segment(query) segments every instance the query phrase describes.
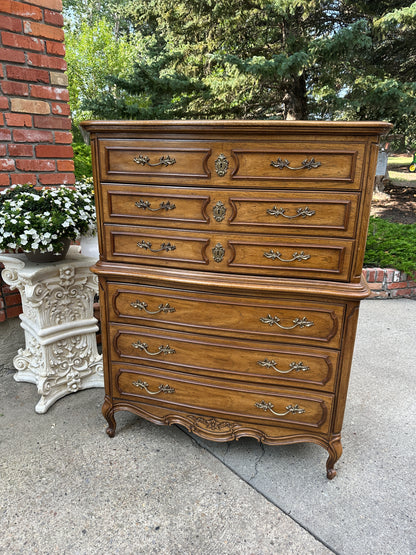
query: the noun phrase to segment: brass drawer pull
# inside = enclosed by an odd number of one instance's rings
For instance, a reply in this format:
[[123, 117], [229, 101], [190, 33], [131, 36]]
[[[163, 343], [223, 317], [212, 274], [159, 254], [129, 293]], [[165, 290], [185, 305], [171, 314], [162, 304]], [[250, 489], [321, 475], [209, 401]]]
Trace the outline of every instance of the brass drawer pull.
[[287, 168], [291, 170], [299, 170], [317, 168], [321, 166], [321, 163], [312, 158], [310, 160], [306, 159], [302, 161], [302, 165], [299, 167], [290, 167], [290, 163], [287, 159], [283, 160], [279, 157], [276, 161], [272, 161], [270, 165], [276, 168], [281, 169]]
[[162, 165], [166, 167], [167, 166], [172, 165], [176, 163], [175, 159], [170, 157], [170, 155], [160, 157], [159, 162], [155, 163], [150, 163], [150, 159], [149, 157], [145, 155], [139, 154], [139, 155], [133, 158], [134, 162], [141, 165], [147, 165], [151, 167]]
[[168, 252], [172, 251], [176, 249], [176, 246], [171, 244], [170, 242], [166, 243], [162, 243], [159, 249], [152, 249], [152, 243], [148, 241], [149, 242], [147, 242], [143, 240], [142, 241], [137, 243], [137, 246], [141, 248], [147, 249], [154, 253], [164, 251]]
[[152, 356], [156, 356], [162, 354], [174, 354], [176, 353], [175, 349], [169, 347], [169, 345], [163, 346], [164, 345], [160, 346], [159, 347], [157, 352], [152, 352], [148, 351], [148, 344], [145, 343], [140, 341], [139, 341], [132, 343], [132, 347], [145, 351], [148, 355]]
[[161, 210], [165, 210], [167, 211], [172, 210], [176, 208], [176, 206], [173, 202], [171, 205], [170, 201], [162, 202], [160, 203], [158, 208], [151, 208], [151, 204], [149, 201], [145, 201], [140, 199], [139, 201], [135, 202], [135, 206], [141, 209], [148, 210], [154, 212]]
[[171, 387], [167, 384], [163, 385], [163, 384], [159, 385], [158, 390], [156, 391], [150, 391], [148, 388], [148, 383], [141, 380], [136, 380], [138, 381], [132, 382], [132, 385], [141, 389], [144, 389], [148, 394], [153, 395], [157, 395], [161, 393], [164, 393], [171, 394], [175, 392], [175, 389]]
[[287, 262], [300, 261], [307, 260], [311, 258], [311, 255], [307, 254], [306, 254], [302, 250], [299, 254], [296, 250], [293, 254], [291, 259], [285, 259], [281, 258], [282, 254], [278, 251], [274, 252], [274, 250], [270, 250], [269, 252], [264, 252], [264, 256], [269, 259], [274, 260], [278, 259], [279, 261], [283, 262]]
[[274, 405], [271, 402], [267, 403], [263, 400], [260, 402], [256, 402], [255, 405], [258, 408], [263, 410], [267, 412], [268, 411], [272, 412], [274, 415], [279, 416], [286, 416], [286, 415], [291, 413], [296, 414], [301, 414], [305, 412], [305, 409], [300, 408], [296, 403], [293, 407], [292, 405], [288, 405], [286, 408], [286, 412], [282, 413], [278, 413], [273, 410]]
[[277, 217], [281, 216], [288, 219], [292, 219], [300, 217], [304, 218], [313, 216], [315, 213], [315, 211], [310, 209], [307, 206], [304, 208], [299, 207], [296, 212], [296, 214], [291, 216], [285, 214], [285, 208], [278, 208], [275, 206], [271, 209], [267, 209], [267, 214]]
[[263, 367], [271, 368], [277, 372], [283, 374], [287, 374], [293, 371], [299, 372], [301, 370], [306, 372], [311, 369], [303, 364], [303, 362], [291, 362], [288, 370], [280, 370], [276, 365], [277, 363], [273, 360], [266, 359], [263, 361], [257, 361], [257, 364]]
[[306, 317], [296, 318], [292, 321], [294, 325], [289, 327], [286, 327], [280, 324], [281, 319], [277, 316], [272, 317], [269, 313], [266, 317], [260, 318], [260, 321], [265, 324], [267, 324], [271, 326], [276, 325], [282, 329], [289, 330], [296, 328], [298, 326], [301, 328], [314, 326], [314, 322], [308, 321]]
[[140, 310], [143, 310], [149, 314], [153, 315], [158, 314], [162, 312], [164, 313], [168, 313], [175, 312], [175, 308], [170, 306], [169, 303], [164, 304], [166, 305], [160, 304], [157, 310], [155, 311], [151, 311], [147, 310], [148, 304], [143, 301], [138, 300], [131, 303], [130, 304], [131, 307], [136, 308]]

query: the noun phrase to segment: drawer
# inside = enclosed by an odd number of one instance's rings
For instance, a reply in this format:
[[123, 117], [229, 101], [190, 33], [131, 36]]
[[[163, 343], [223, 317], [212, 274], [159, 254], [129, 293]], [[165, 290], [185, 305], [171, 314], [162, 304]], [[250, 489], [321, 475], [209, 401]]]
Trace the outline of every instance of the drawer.
[[173, 372], [165, 372], [144, 367], [129, 367], [115, 364], [112, 369], [113, 397], [121, 397], [139, 401], [143, 403], [174, 408], [187, 412], [208, 414], [251, 422], [294, 426], [315, 430], [323, 433], [328, 432], [333, 402], [333, 396], [329, 394], [287, 389], [259, 384], [245, 384], [245, 383], [199, 376], [187, 376]]
[[354, 238], [359, 201], [359, 193], [310, 192], [282, 191], [237, 191], [230, 189], [219, 190], [212, 188], [181, 188], [154, 186], [103, 184], [103, 218], [105, 223], [196, 229], [207, 228], [214, 230], [242, 232], [246, 231], [255, 232], [342, 237]]
[[278, 340], [282, 342], [339, 348], [341, 339], [345, 305], [331, 302], [319, 302], [251, 297], [244, 297], [203, 292], [170, 289], [108, 282], [109, 320], [113, 322], [140, 324], [153, 327], [160, 327], [220, 336], [230, 336], [239, 338], [271, 341]]
[[348, 280], [354, 241], [327, 238], [323, 239], [268, 235], [252, 235], [246, 234], [185, 231], [155, 228], [118, 226], [105, 225], [105, 256], [108, 261], [135, 263], [146, 265], [232, 273], [319, 279], [328, 279], [342, 281]]
[[213, 143], [208, 141], [157, 140], [147, 139], [121, 140], [99, 140], [99, 158], [100, 176], [102, 181], [153, 183], [181, 182], [185, 179], [194, 182], [208, 181], [211, 176], [211, 171], [208, 167], [208, 160], [212, 153]]
[[284, 385], [333, 392], [339, 355], [337, 351], [327, 349], [307, 348], [270, 342], [251, 341], [171, 331], [164, 331], [141, 326], [129, 326], [111, 325], [110, 329], [111, 347], [111, 360], [153, 366], [163, 370], [167, 369], [193, 374], [225, 377], [229, 379], [259, 382], [275, 385]]
[[282, 187], [286, 186], [290, 188], [297, 187], [315, 189], [343, 189], [360, 190], [362, 180], [362, 168], [365, 145], [361, 143], [345, 143], [325, 141], [315, 142], [258, 142], [235, 144], [231, 146], [231, 154], [233, 161], [230, 179], [240, 186], [250, 187], [254, 183], [269, 187], [271, 182], [275, 182], [275, 186]]
[[206, 181], [211, 186], [249, 188], [256, 186], [267, 188], [360, 190], [362, 181], [362, 168], [365, 147], [364, 143], [333, 141], [290, 141], [268, 140], [249, 141], [175, 140], [170, 138], [165, 140], [157, 139], [98, 139], [100, 181], [127, 183], [198, 185]]

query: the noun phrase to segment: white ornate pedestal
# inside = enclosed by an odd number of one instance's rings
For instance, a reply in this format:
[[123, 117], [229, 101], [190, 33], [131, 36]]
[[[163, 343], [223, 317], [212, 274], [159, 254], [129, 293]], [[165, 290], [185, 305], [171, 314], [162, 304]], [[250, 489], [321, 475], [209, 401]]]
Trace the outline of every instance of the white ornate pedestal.
[[35, 408], [37, 413], [45, 413], [54, 402], [64, 396], [82, 389], [104, 386], [103, 377], [102, 356], [98, 354], [96, 342], [97, 320], [93, 316], [93, 300], [98, 288], [97, 277], [88, 270], [97, 260], [78, 254], [78, 247], [71, 247], [65, 260], [58, 262], [41, 264], [29, 262], [23, 254], [0, 254], [0, 260], [6, 268], [2, 271], [3, 280], [13, 289], [17, 288], [21, 294], [23, 311], [20, 317], [25, 334], [26, 348], [20, 349], [12, 362], [17, 371], [13, 378], [19, 382], [28, 382], [36, 384], [41, 398]]

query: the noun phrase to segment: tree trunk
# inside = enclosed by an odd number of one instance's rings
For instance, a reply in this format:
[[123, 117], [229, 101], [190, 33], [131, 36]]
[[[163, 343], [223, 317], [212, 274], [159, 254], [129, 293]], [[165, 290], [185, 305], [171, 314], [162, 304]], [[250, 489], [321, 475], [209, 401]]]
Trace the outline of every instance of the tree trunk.
[[302, 75], [293, 77], [288, 85], [283, 99], [284, 111], [284, 120], [304, 120], [308, 119], [307, 95], [305, 79], [303, 73]]

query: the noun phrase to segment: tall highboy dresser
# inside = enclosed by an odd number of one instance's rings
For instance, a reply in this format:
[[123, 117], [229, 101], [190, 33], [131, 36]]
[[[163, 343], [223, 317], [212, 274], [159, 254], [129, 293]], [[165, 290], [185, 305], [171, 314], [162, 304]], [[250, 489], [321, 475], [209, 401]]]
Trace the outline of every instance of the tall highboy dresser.
[[368, 295], [368, 287], [361, 275], [379, 139], [391, 126], [380, 122], [170, 121], [95, 121], [82, 124], [91, 135], [98, 220], [100, 259], [92, 270], [99, 275], [105, 379], [104, 415], [108, 423], [107, 435], [115, 435], [115, 411], [128, 410], [156, 424], [180, 424], [198, 435], [213, 441], [227, 441], [247, 435], [272, 445], [314, 441], [328, 450], [327, 477], [335, 477], [334, 465], [342, 453], [341, 434], [360, 301]]

